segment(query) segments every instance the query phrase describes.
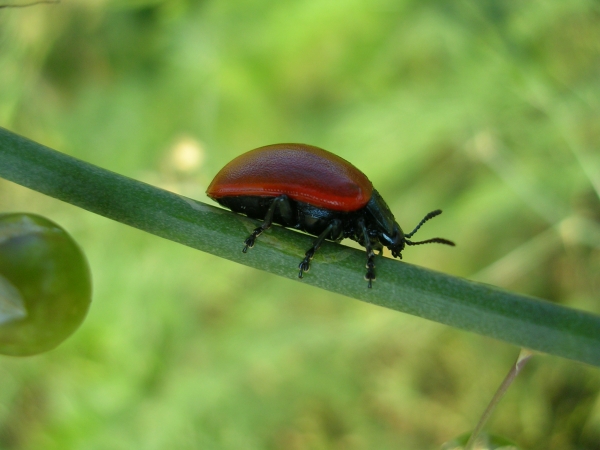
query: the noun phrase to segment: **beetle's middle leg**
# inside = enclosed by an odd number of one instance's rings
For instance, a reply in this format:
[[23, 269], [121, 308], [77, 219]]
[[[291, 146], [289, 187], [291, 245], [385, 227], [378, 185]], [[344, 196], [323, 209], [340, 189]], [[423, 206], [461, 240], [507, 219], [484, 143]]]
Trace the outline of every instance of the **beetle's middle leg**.
[[292, 210], [289, 202], [289, 198], [285, 195], [281, 195], [281, 196], [274, 198], [270, 205], [262, 225], [254, 229], [251, 235], [244, 241], [245, 245], [242, 251], [246, 253], [248, 249], [253, 247], [257, 238], [266, 230], [270, 228], [272, 224], [275, 211], [279, 209], [281, 216], [288, 218], [292, 215]]
[[333, 219], [321, 234], [317, 238], [313, 243], [312, 247], [305, 253], [305, 257], [299, 265], [299, 278], [303, 278], [303, 273], [309, 271], [310, 267], [310, 263], [313, 258], [315, 253], [320, 247], [325, 239], [329, 238], [334, 239], [340, 235], [342, 230], [342, 222], [338, 219]]

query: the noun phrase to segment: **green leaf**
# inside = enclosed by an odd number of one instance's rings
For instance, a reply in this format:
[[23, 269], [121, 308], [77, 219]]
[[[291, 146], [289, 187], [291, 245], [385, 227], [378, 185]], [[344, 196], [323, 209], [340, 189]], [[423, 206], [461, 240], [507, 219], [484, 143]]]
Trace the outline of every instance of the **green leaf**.
[[[298, 280], [296, 266], [314, 238], [275, 226], [262, 236], [254, 249], [246, 254], [241, 253], [242, 241], [258, 223], [246, 218], [108, 171], [60, 153], [0, 128], [0, 176], [19, 184], [101, 215], [179, 243], [291, 279]], [[314, 260], [313, 269], [300, 281], [361, 300], [509, 342], [516, 345], [600, 366], [600, 317], [538, 299], [509, 292], [495, 287], [458, 278], [387, 258], [376, 258], [378, 280], [372, 289], [367, 289], [364, 275], [365, 253], [335, 243], [325, 243]]]

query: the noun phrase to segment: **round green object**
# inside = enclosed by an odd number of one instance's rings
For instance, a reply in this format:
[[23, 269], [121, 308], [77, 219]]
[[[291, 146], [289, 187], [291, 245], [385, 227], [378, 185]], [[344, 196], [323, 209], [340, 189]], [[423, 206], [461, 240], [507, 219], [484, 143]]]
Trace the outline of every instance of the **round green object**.
[[65, 230], [53, 222], [38, 215], [20, 213], [0, 214], [0, 354], [19, 356], [33, 355], [53, 349], [73, 333], [85, 319], [91, 300], [91, 275], [86, 259], [80, 248]]

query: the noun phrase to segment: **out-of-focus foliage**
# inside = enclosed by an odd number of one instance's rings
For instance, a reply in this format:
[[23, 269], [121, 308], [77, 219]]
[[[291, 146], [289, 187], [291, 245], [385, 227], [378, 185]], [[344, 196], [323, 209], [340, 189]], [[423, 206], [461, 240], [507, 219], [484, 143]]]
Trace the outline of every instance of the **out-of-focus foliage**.
[[[42, 217], [29, 214], [14, 213], [0, 215], [0, 309], [0, 355], [27, 356], [41, 353], [53, 349], [71, 335], [83, 322], [91, 302], [91, 281], [87, 262], [80, 249], [70, 236], [58, 225]], [[3, 319], [1, 311], [4, 304], [10, 304], [11, 310], [19, 313]]]
[[[282, 141], [311, 143], [337, 153], [366, 172], [392, 208], [402, 226], [409, 229], [428, 211], [441, 207], [445, 214], [428, 224], [422, 237], [442, 235], [457, 242], [457, 249], [434, 246], [408, 249], [405, 260], [596, 312], [600, 312], [600, 151], [600, 9], [594, 1], [495, 2], [491, 1], [428, 2], [387, 0], [220, 1], [64, 0], [60, 4], [0, 10], [0, 125], [103, 167], [200, 199], [211, 177], [231, 158], [252, 148]], [[95, 280], [95, 302], [85, 323], [75, 336], [50, 354], [28, 359], [0, 358], [0, 449], [104, 448], [303, 449], [437, 449], [443, 442], [472, 428], [518, 351], [507, 345], [336, 296], [245, 268], [135, 231], [6, 182], [0, 182], [0, 211], [23, 210], [40, 213], [63, 225], [86, 250]], [[527, 449], [596, 449], [600, 444], [599, 371], [556, 358], [540, 357], [531, 362], [504, 399], [489, 427]]]
[[501, 437], [485, 434], [480, 436], [480, 437], [472, 447], [471, 449], [467, 449], [466, 446], [470, 436], [467, 434], [446, 443], [442, 446], [440, 450], [520, 450], [515, 444]]

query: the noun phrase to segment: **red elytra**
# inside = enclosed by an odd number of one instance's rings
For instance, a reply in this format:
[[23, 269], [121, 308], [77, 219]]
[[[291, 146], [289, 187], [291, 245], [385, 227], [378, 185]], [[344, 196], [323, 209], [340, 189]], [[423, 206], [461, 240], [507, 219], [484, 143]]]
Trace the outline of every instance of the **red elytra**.
[[255, 149], [236, 158], [226, 165], [216, 176], [208, 188], [207, 195], [214, 199], [237, 196], [252, 196], [275, 197], [286, 194], [290, 199], [335, 211], [355, 211], [364, 207], [372, 197], [373, 187], [369, 179], [359, 170], [347, 161], [318, 147], [301, 144], [276, 144]]

